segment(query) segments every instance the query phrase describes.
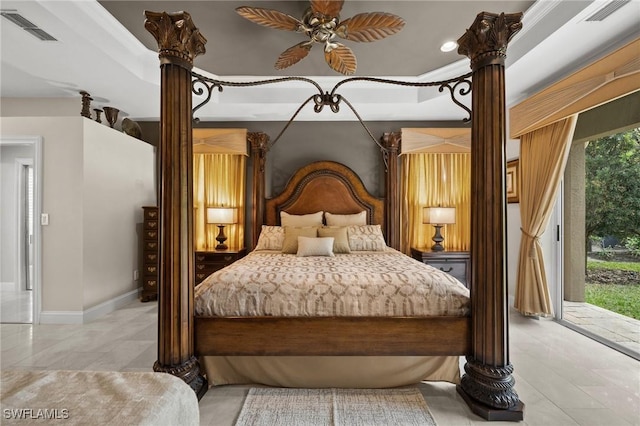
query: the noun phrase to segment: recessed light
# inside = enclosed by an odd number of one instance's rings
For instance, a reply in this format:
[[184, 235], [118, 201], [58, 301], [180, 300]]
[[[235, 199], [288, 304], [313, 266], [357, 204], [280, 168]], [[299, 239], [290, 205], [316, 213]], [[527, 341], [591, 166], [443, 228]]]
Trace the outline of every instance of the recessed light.
[[448, 52], [452, 51], [458, 47], [458, 46], [457, 42], [453, 41], [448, 41], [444, 43], [443, 43], [440, 49], [443, 52]]

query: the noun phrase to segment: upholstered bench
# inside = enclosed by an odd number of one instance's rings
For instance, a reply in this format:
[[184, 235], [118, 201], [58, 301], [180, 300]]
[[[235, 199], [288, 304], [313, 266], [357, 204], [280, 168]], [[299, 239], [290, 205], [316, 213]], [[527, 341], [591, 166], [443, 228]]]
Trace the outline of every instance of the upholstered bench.
[[197, 398], [193, 390], [180, 379], [166, 373], [140, 372], [49, 371], [16, 371], [1, 371], [0, 391], [1, 423], [6, 424], [12, 423], [23, 424], [51, 422], [68, 425], [74, 424], [165, 425], [199, 425], [199, 410]]

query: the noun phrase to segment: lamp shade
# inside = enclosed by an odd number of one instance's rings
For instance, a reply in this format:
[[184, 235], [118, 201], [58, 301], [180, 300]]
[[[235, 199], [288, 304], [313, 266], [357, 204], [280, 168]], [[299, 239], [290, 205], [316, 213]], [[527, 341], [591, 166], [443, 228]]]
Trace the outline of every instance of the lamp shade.
[[207, 223], [212, 224], [232, 224], [237, 223], [238, 212], [238, 208], [216, 207], [208, 207], [207, 210]]
[[423, 210], [423, 224], [435, 224], [440, 225], [447, 224], [451, 224], [455, 223], [455, 207], [425, 207]]

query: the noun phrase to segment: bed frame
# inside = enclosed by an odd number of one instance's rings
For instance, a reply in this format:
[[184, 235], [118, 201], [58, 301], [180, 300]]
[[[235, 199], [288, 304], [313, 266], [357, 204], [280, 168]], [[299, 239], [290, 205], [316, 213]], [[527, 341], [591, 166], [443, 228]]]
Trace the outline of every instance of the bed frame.
[[[206, 39], [199, 33], [188, 13], [147, 12], [145, 26], [158, 41], [161, 67], [161, 136], [159, 148], [159, 209], [160, 213], [159, 328], [158, 358], [153, 370], [176, 375], [189, 384], [200, 397], [206, 392], [207, 383], [200, 370], [197, 355], [466, 355], [465, 374], [457, 390], [473, 411], [488, 420], [522, 420], [524, 407], [514, 389], [513, 368], [509, 360], [505, 243], [506, 194], [505, 189], [505, 138], [504, 61], [508, 41], [520, 30], [522, 14], [505, 15], [482, 12], [458, 42], [459, 52], [471, 58], [472, 80], [472, 147], [471, 294], [472, 312], [470, 318], [222, 318], [194, 317], [194, 295], [192, 167], [192, 70], [194, 57], [205, 52]], [[264, 182], [257, 182], [259, 174], [254, 175], [256, 209], [254, 216], [265, 217], [268, 224], [277, 224], [278, 212], [284, 209], [291, 213], [325, 210], [344, 201], [348, 207], [335, 213], [355, 212], [371, 202], [370, 219], [385, 225], [388, 241], [396, 239], [398, 230], [381, 219], [397, 213], [397, 209], [381, 214], [376, 201], [362, 194], [361, 183], [355, 174], [338, 164], [311, 165], [297, 174], [282, 195], [263, 206]], [[310, 202], [308, 190], [319, 185], [334, 195], [322, 201], [322, 209]], [[259, 151], [253, 165], [264, 170], [265, 151]], [[388, 206], [397, 203], [397, 194], [387, 192]], [[387, 179], [395, 179], [394, 168], [398, 165], [390, 162]], [[264, 137], [252, 143], [268, 146]]]

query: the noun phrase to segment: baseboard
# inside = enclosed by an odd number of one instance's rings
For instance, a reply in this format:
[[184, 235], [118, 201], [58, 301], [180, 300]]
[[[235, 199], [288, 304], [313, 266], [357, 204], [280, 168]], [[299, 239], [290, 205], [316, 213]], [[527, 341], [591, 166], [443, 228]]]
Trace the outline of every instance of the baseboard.
[[84, 324], [99, 318], [125, 306], [137, 299], [141, 289], [136, 289], [102, 303], [86, 310], [82, 311], [41, 311], [39, 324]]
[[94, 320], [121, 308], [138, 299], [140, 289], [136, 289], [97, 305], [88, 309], [83, 312], [83, 322], [86, 323]]
[[83, 324], [83, 316], [81, 311], [42, 311], [39, 316], [39, 324]]

